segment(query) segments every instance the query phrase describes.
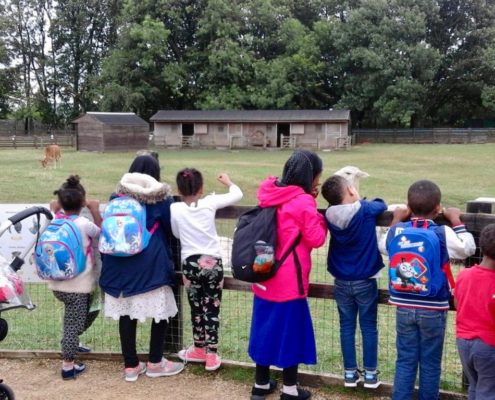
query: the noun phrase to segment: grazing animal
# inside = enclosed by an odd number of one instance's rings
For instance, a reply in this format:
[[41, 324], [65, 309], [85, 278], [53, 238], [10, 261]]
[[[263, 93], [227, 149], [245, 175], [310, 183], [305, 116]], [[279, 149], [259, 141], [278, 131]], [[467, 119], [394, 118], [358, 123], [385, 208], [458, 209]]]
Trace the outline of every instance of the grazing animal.
[[60, 146], [56, 145], [47, 145], [44, 149], [44, 158], [40, 161], [43, 168], [46, 168], [49, 164], [53, 163], [55, 169], [56, 167], [57, 169], [57, 164], [60, 164], [61, 155], [61, 151]]
[[359, 181], [361, 178], [365, 178], [369, 177], [369, 174], [361, 170], [357, 167], [353, 166], [345, 166], [333, 174], [340, 176], [344, 178], [351, 184], [355, 187], [359, 193]]

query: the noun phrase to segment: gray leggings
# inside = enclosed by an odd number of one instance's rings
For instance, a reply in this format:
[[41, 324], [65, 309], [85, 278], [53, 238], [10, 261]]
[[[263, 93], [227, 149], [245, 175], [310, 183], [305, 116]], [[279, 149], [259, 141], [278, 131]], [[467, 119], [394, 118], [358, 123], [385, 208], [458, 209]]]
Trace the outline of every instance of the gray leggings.
[[53, 291], [54, 295], [59, 301], [63, 302], [65, 307], [63, 329], [63, 337], [61, 342], [63, 359], [67, 361], [73, 361], [77, 352], [79, 344], [79, 336], [85, 332], [91, 325], [99, 313], [89, 313], [91, 295], [86, 293], [69, 293], [57, 291]]

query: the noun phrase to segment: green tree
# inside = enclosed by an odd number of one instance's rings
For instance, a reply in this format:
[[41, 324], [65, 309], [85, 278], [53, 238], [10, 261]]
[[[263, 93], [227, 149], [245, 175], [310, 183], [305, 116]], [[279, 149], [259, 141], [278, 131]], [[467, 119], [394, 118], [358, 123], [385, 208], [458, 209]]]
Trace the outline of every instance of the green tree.
[[108, 111], [133, 111], [148, 118], [156, 110], [156, 106], [174, 94], [175, 73], [169, 64], [166, 55], [167, 40], [169, 33], [162, 22], [146, 17], [142, 23], [133, 24], [122, 32], [117, 47], [104, 62], [103, 69], [100, 79], [103, 97], [100, 103], [100, 109]]
[[121, 0], [108, 0], [104, 1], [94, 0], [62, 0], [56, 2], [51, 27], [52, 43], [56, 68], [53, 78], [58, 88], [58, 95], [65, 104], [69, 105], [67, 119], [71, 119], [83, 111], [94, 109], [95, 93], [91, 85], [93, 78], [100, 73], [101, 61], [116, 41], [117, 35], [117, 20], [121, 4]]
[[334, 17], [316, 24], [315, 33], [321, 46], [323, 59], [327, 61], [326, 84], [333, 98], [338, 100], [336, 106], [342, 108], [350, 108], [353, 112], [354, 121], [359, 125], [377, 125], [414, 126], [422, 115], [430, 84], [437, 70], [440, 56], [437, 51], [426, 43], [427, 29], [427, 16], [435, 6], [434, 1], [419, 0], [414, 2], [407, 0], [364, 0], [358, 5], [342, 11]]
[[495, 84], [494, 66], [489, 59], [493, 59], [493, 48], [495, 48], [495, 5], [494, 1], [476, 0], [471, 1], [451, 0], [439, 0], [439, 13], [437, 18], [431, 20], [429, 26], [430, 36], [429, 41], [431, 45], [439, 50], [441, 55], [441, 63], [428, 96], [430, 100], [426, 112], [431, 115], [435, 123], [441, 125], [462, 125], [467, 120], [475, 118], [493, 117], [493, 108], [491, 108], [491, 89]]
[[261, 60], [256, 63], [256, 84], [251, 93], [252, 104], [258, 108], [294, 109], [305, 108], [323, 108], [327, 103], [327, 95], [324, 90], [324, 73], [325, 65], [320, 59], [316, 36], [297, 19], [290, 18], [283, 23], [279, 32], [282, 51], [277, 58], [270, 60]]

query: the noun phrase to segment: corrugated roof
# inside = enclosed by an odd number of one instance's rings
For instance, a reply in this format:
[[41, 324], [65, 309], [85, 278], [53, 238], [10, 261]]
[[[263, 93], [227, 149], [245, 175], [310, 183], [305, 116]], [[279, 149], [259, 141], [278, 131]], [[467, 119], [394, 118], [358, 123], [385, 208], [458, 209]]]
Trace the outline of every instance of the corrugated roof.
[[348, 121], [350, 118], [350, 110], [238, 110], [232, 111], [228, 110], [220, 111], [200, 111], [160, 110], [149, 119], [153, 122], [274, 122], [272, 123], [295, 122], [330, 121]]
[[148, 126], [149, 124], [134, 113], [95, 112], [87, 112], [86, 114], [80, 117], [73, 121], [73, 123], [79, 123], [79, 120], [86, 115], [90, 115], [90, 116], [107, 125], [121, 125], [132, 126], [130, 125], [139, 126], [144, 125]]

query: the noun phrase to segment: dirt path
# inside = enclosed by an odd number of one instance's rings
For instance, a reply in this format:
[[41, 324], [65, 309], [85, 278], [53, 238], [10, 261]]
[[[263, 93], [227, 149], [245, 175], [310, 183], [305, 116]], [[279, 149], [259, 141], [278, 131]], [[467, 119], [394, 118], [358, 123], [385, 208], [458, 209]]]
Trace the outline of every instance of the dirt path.
[[[73, 381], [63, 381], [59, 374], [59, 362], [54, 360], [4, 360], [0, 360], [0, 376], [15, 392], [17, 400], [121, 400], [140, 399], [149, 400], [162, 399], [173, 400], [177, 399], [206, 400], [221, 399], [236, 400], [240, 399], [245, 400], [249, 398], [250, 390], [250, 384], [222, 378], [220, 374], [213, 374], [206, 376], [199, 375], [187, 370], [177, 376], [151, 379], [144, 376], [139, 378], [137, 382], [131, 383], [124, 382], [120, 363], [101, 361], [87, 361], [88, 372]], [[314, 400], [349, 400], [363, 397], [324, 393], [318, 390], [312, 390]], [[266, 400], [274, 400], [279, 398], [278, 394], [270, 396]]]

